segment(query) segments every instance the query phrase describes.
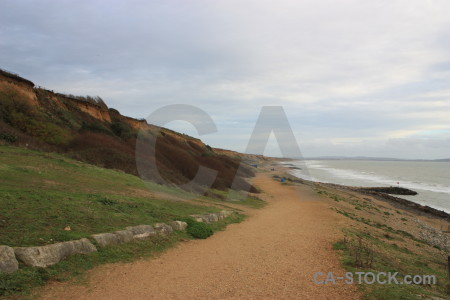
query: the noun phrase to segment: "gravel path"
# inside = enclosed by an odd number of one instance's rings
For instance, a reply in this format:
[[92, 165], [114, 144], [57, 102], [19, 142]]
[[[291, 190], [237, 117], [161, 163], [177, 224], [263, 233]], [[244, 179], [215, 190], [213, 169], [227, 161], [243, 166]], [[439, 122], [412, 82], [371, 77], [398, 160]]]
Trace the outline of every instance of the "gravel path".
[[157, 258], [126, 264], [112, 264], [99, 267], [89, 273], [88, 285], [75, 285], [68, 283], [52, 283], [46, 287], [41, 295], [43, 299], [238, 299], [359, 299], [360, 295], [356, 287], [342, 284], [330, 285], [317, 285], [312, 281], [314, 272], [332, 272], [339, 277], [346, 272], [340, 266], [337, 253], [332, 250], [332, 244], [341, 237], [337, 224], [346, 221], [330, 210], [324, 200], [308, 187], [297, 187], [282, 185], [270, 178], [269, 174], [259, 174], [253, 181], [266, 192], [267, 207], [252, 212], [252, 216], [242, 223], [230, 225], [225, 231], [216, 233], [206, 240], [196, 240], [187, 242], [167, 251]]

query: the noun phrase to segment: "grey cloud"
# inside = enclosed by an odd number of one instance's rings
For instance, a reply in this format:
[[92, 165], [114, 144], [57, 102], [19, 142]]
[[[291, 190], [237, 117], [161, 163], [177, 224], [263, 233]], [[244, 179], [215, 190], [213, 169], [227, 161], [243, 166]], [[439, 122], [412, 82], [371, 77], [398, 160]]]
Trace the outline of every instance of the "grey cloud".
[[[420, 145], [392, 142], [394, 138], [414, 139], [415, 133], [431, 128], [449, 129], [450, 125], [442, 115], [450, 114], [450, 91], [448, 67], [450, 47], [446, 38], [450, 29], [447, 21], [450, 8], [448, 1], [368, 1], [348, 0], [338, 4], [333, 0], [309, 1], [204, 1], [43, 1], [5, 1], [0, 2], [0, 67], [15, 71], [39, 84], [61, 92], [100, 95], [113, 107], [128, 115], [143, 118], [163, 105], [180, 103], [196, 105], [210, 114], [217, 124], [219, 132], [202, 139], [214, 146], [244, 150], [260, 109], [262, 105], [283, 105], [294, 130], [301, 139], [305, 155], [343, 155], [347, 153], [365, 156], [365, 151], [393, 156]], [[446, 154], [429, 149], [428, 156]], [[347, 146], [337, 142], [352, 138]], [[178, 124], [177, 130], [191, 130]], [[445, 137], [436, 138], [445, 143]], [[436, 143], [425, 139], [423, 143]]]

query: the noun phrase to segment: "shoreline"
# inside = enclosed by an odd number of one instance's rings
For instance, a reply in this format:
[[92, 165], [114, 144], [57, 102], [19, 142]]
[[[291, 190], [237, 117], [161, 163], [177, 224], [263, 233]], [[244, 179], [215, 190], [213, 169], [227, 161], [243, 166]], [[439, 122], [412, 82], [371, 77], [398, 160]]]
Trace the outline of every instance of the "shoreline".
[[[344, 236], [339, 242], [333, 245], [333, 249], [340, 253], [342, 266], [349, 272], [361, 271], [382, 272], [390, 270], [403, 274], [431, 275], [437, 277], [437, 284], [416, 286], [400, 285], [366, 284], [359, 285], [359, 289], [366, 299], [446, 299], [450, 293], [450, 284], [448, 280], [447, 260], [450, 249], [450, 222], [447, 213], [420, 206], [411, 201], [383, 193], [371, 192], [361, 188], [328, 183], [317, 182], [301, 179], [289, 173], [290, 167], [278, 163], [274, 160], [270, 167], [275, 171], [271, 173], [273, 179], [286, 186], [309, 187], [322, 197], [321, 201], [327, 204], [328, 209], [345, 219], [335, 225], [340, 229]], [[282, 177], [286, 179], [281, 183]]]
[[313, 184], [327, 185], [334, 188], [342, 190], [348, 190], [356, 192], [363, 194], [377, 197], [377, 199], [387, 202], [392, 205], [419, 215], [429, 215], [434, 217], [441, 218], [446, 221], [450, 222], [450, 213], [443, 210], [432, 207], [428, 205], [423, 205], [408, 199], [402, 198], [389, 193], [372, 191], [369, 189], [386, 188], [384, 187], [377, 187], [355, 186], [346, 185], [327, 182], [313, 181], [300, 178], [288, 172], [299, 168], [291, 164], [281, 164], [277, 163], [284, 169], [287, 178], [290, 176], [295, 178], [293, 180], [292, 178], [286, 179], [293, 182], [298, 181], [306, 182]]
[[[421, 205], [412, 201], [384, 193], [367, 191], [364, 187], [357, 187], [312, 181], [299, 178], [294, 175], [290, 174], [291, 167], [278, 163], [281, 161], [272, 161], [271, 168], [276, 166], [275, 172], [270, 173], [274, 179], [281, 179], [282, 176], [288, 184], [293, 184], [306, 185], [312, 187], [319, 193], [326, 191], [325, 194], [337, 195], [345, 197], [356, 198], [367, 203], [362, 205], [374, 205], [383, 210], [395, 211], [399, 214], [407, 215], [413, 219], [416, 224], [410, 228], [410, 224], [407, 226], [398, 220], [391, 225], [399, 230], [409, 232], [418, 238], [426, 241], [431, 244], [450, 251], [450, 215], [444, 211], [437, 210], [431, 207]], [[363, 212], [360, 210], [347, 211], [354, 216], [360, 216]], [[379, 218], [377, 223], [386, 225], [388, 220]]]
[[[309, 171], [313, 172], [315, 168], [310, 169], [305, 160], [293, 160], [289, 159], [283, 160], [279, 159], [279, 163], [289, 169], [289, 174], [303, 180], [316, 181], [322, 183], [334, 184], [356, 188], [369, 188], [373, 187], [382, 188], [394, 188], [396, 187], [410, 189], [418, 193], [414, 195], [410, 195], [404, 194], [399, 196], [394, 193], [386, 193], [392, 196], [402, 199], [396, 202], [401, 202], [411, 207], [417, 207], [418, 210], [425, 211], [444, 217], [446, 215], [450, 217], [450, 208], [447, 201], [450, 196], [449, 192], [448, 181], [444, 182], [440, 181], [436, 175], [436, 181], [426, 181], [433, 174], [438, 174], [439, 170], [429, 169], [429, 176], [415, 177], [409, 177], [404, 172], [396, 173], [392, 173], [380, 172], [375, 168], [363, 165], [356, 165], [356, 170], [352, 167], [348, 168], [345, 160], [345, 165], [328, 165], [326, 161], [317, 163], [322, 164], [327, 168], [337, 171], [349, 172], [349, 174], [340, 175], [332, 172], [318, 173], [316, 174], [319, 178], [310, 177]], [[301, 170], [303, 169], [307, 172], [301, 171], [298, 176], [296, 170]], [[447, 173], [441, 173], [444, 177], [448, 175]], [[367, 163], [376, 162], [368, 160]], [[402, 181], [401, 185], [396, 181]], [[401, 197], [403, 196], [415, 196], [413, 197]], [[416, 203], [411, 205], [408, 203]]]

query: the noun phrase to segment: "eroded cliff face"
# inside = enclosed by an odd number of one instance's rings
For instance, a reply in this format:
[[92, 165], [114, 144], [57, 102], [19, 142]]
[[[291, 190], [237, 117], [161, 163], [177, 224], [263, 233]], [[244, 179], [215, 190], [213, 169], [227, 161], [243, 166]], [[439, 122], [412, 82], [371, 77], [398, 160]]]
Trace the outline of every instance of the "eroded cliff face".
[[[111, 123], [112, 119], [108, 108], [85, 101], [51, 91], [35, 87], [34, 83], [17, 75], [8, 73], [0, 70], [0, 93], [10, 93], [25, 101], [34, 107], [44, 105], [40, 99], [44, 97], [47, 102], [64, 110], [69, 110], [69, 105], [77, 108], [81, 111], [100, 121], [107, 123]], [[150, 127], [145, 120], [139, 120], [129, 117], [119, 115], [120, 119], [129, 125], [134, 129], [141, 130], [149, 129]]]
[[37, 98], [36, 94], [34, 90], [34, 84], [30, 81], [21, 78], [17, 76], [18, 77], [6, 76], [8, 75], [0, 71], [0, 93], [11, 94], [15, 94], [17, 95], [31, 105], [35, 106], [39, 104]]
[[79, 110], [88, 114], [94, 118], [103, 122], [111, 123], [111, 117], [107, 108], [104, 108], [89, 102], [80, 100], [75, 98], [68, 97], [64, 95], [60, 94], [55, 94], [56, 98], [55, 101], [64, 102], [60, 100], [65, 99], [64, 103], [65, 102], [69, 101], [72, 105], [76, 106]]
[[151, 126], [145, 121], [147, 120], [138, 120], [130, 117], [122, 116], [122, 120], [132, 127], [133, 129], [140, 130], [147, 130], [151, 128]]
[[[226, 189], [236, 182], [236, 188], [256, 192], [258, 191], [243, 179], [254, 175], [249, 167], [235, 176], [239, 166], [239, 157], [228, 155], [227, 151], [218, 152], [198, 139], [164, 128], [149, 124], [144, 120], [139, 120], [121, 115], [117, 110], [110, 108], [98, 97], [81, 97], [61, 94], [45, 89], [37, 87], [31, 82], [15, 74], [0, 70], [0, 131], [10, 144], [47, 151], [61, 152], [76, 159], [107, 168], [119, 170], [135, 175], [143, 175], [138, 172], [136, 158], [148, 164], [144, 178], [162, 183], [183, 184], [192, 181], [201, 165], [219, 172], [212, 186], [216, 189]], [[136, 153], [136, 142], [139, 136], [137, 130], [146, 131], [148, 140], [155, 140], [156, 154], [153, 158], [149, 152]], [[160, 177], [153, 172], [155, 165], [158, 169]], [[194, 185], [191, 190], [200, 189], [200, 185]], [[165, 181], [161, 182], [161, 176]]]

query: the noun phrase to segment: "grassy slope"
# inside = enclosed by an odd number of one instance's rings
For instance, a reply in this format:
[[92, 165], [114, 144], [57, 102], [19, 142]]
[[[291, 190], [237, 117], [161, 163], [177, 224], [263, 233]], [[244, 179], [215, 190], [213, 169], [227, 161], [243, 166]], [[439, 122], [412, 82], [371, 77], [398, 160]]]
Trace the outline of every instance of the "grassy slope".
[[[197, 205], [187, 202], [164, 199], [154, 196], [167, 194], [168, 198], [172, 195], [182, 197], [185, 192], [150, 183], [151, 192], [138, 177], [121, 172], [97, 167], [69, 159], [60, 155], [27, 150], [13, 147], [0, 146], [0, 244], [15, 246], [23, 246], [40, 245], [84, 237], [94, 233], [107, 232], [138, 224], [152, 224], [158, 222], [167, 222], [192, 214], [219, 211], [216, 207]], [[71, 231], [64, 231], [65, 226], [71, 226]], [[204, 197], [203, 201], [209, 200]]]
[[[19, 246], [33, 246], [86, 237], [94, 233], [107, 232], [138, 224], [152, 224], [158, 222], [167, 222], [194, 214], [218, 211], [225, 205], [223, 201], [206, 197], [197, 197], [196, 201], [176, 201], [190, 195], [181, 190], [151, 183], [144, 184], [139, 178], [122, 172], [98, 167], [73, 160], [58, 154], [41, 152], [7, 146], [0, 146], [0, 245]], [[139, 257], [152, 256], [180, 241], [191, 238], [184, 232], [175, 232], [171, 237], [159, 237], [148, 240], [99, 249], [99, 251], [88, 255], [76, 255], [46, 269], [21, 266], [20, 270], [12, 274], [0, 274], [0, 296], [13, 297], [27, 295], [31, 288], [44, 284], [49, 280], [60, 281], [70, 279], [99, 264], [120, 261], [130, 261]], [[238, 215], [211, 225], [214, 231], [225, 229], [227, 224], [241, 221], [245, 216]], [[242, 202], [243, 205], [260, 207], [263, 201], [253, 198]], [[64, 226], [70, 226], [72, 231], [65, 231]]]

